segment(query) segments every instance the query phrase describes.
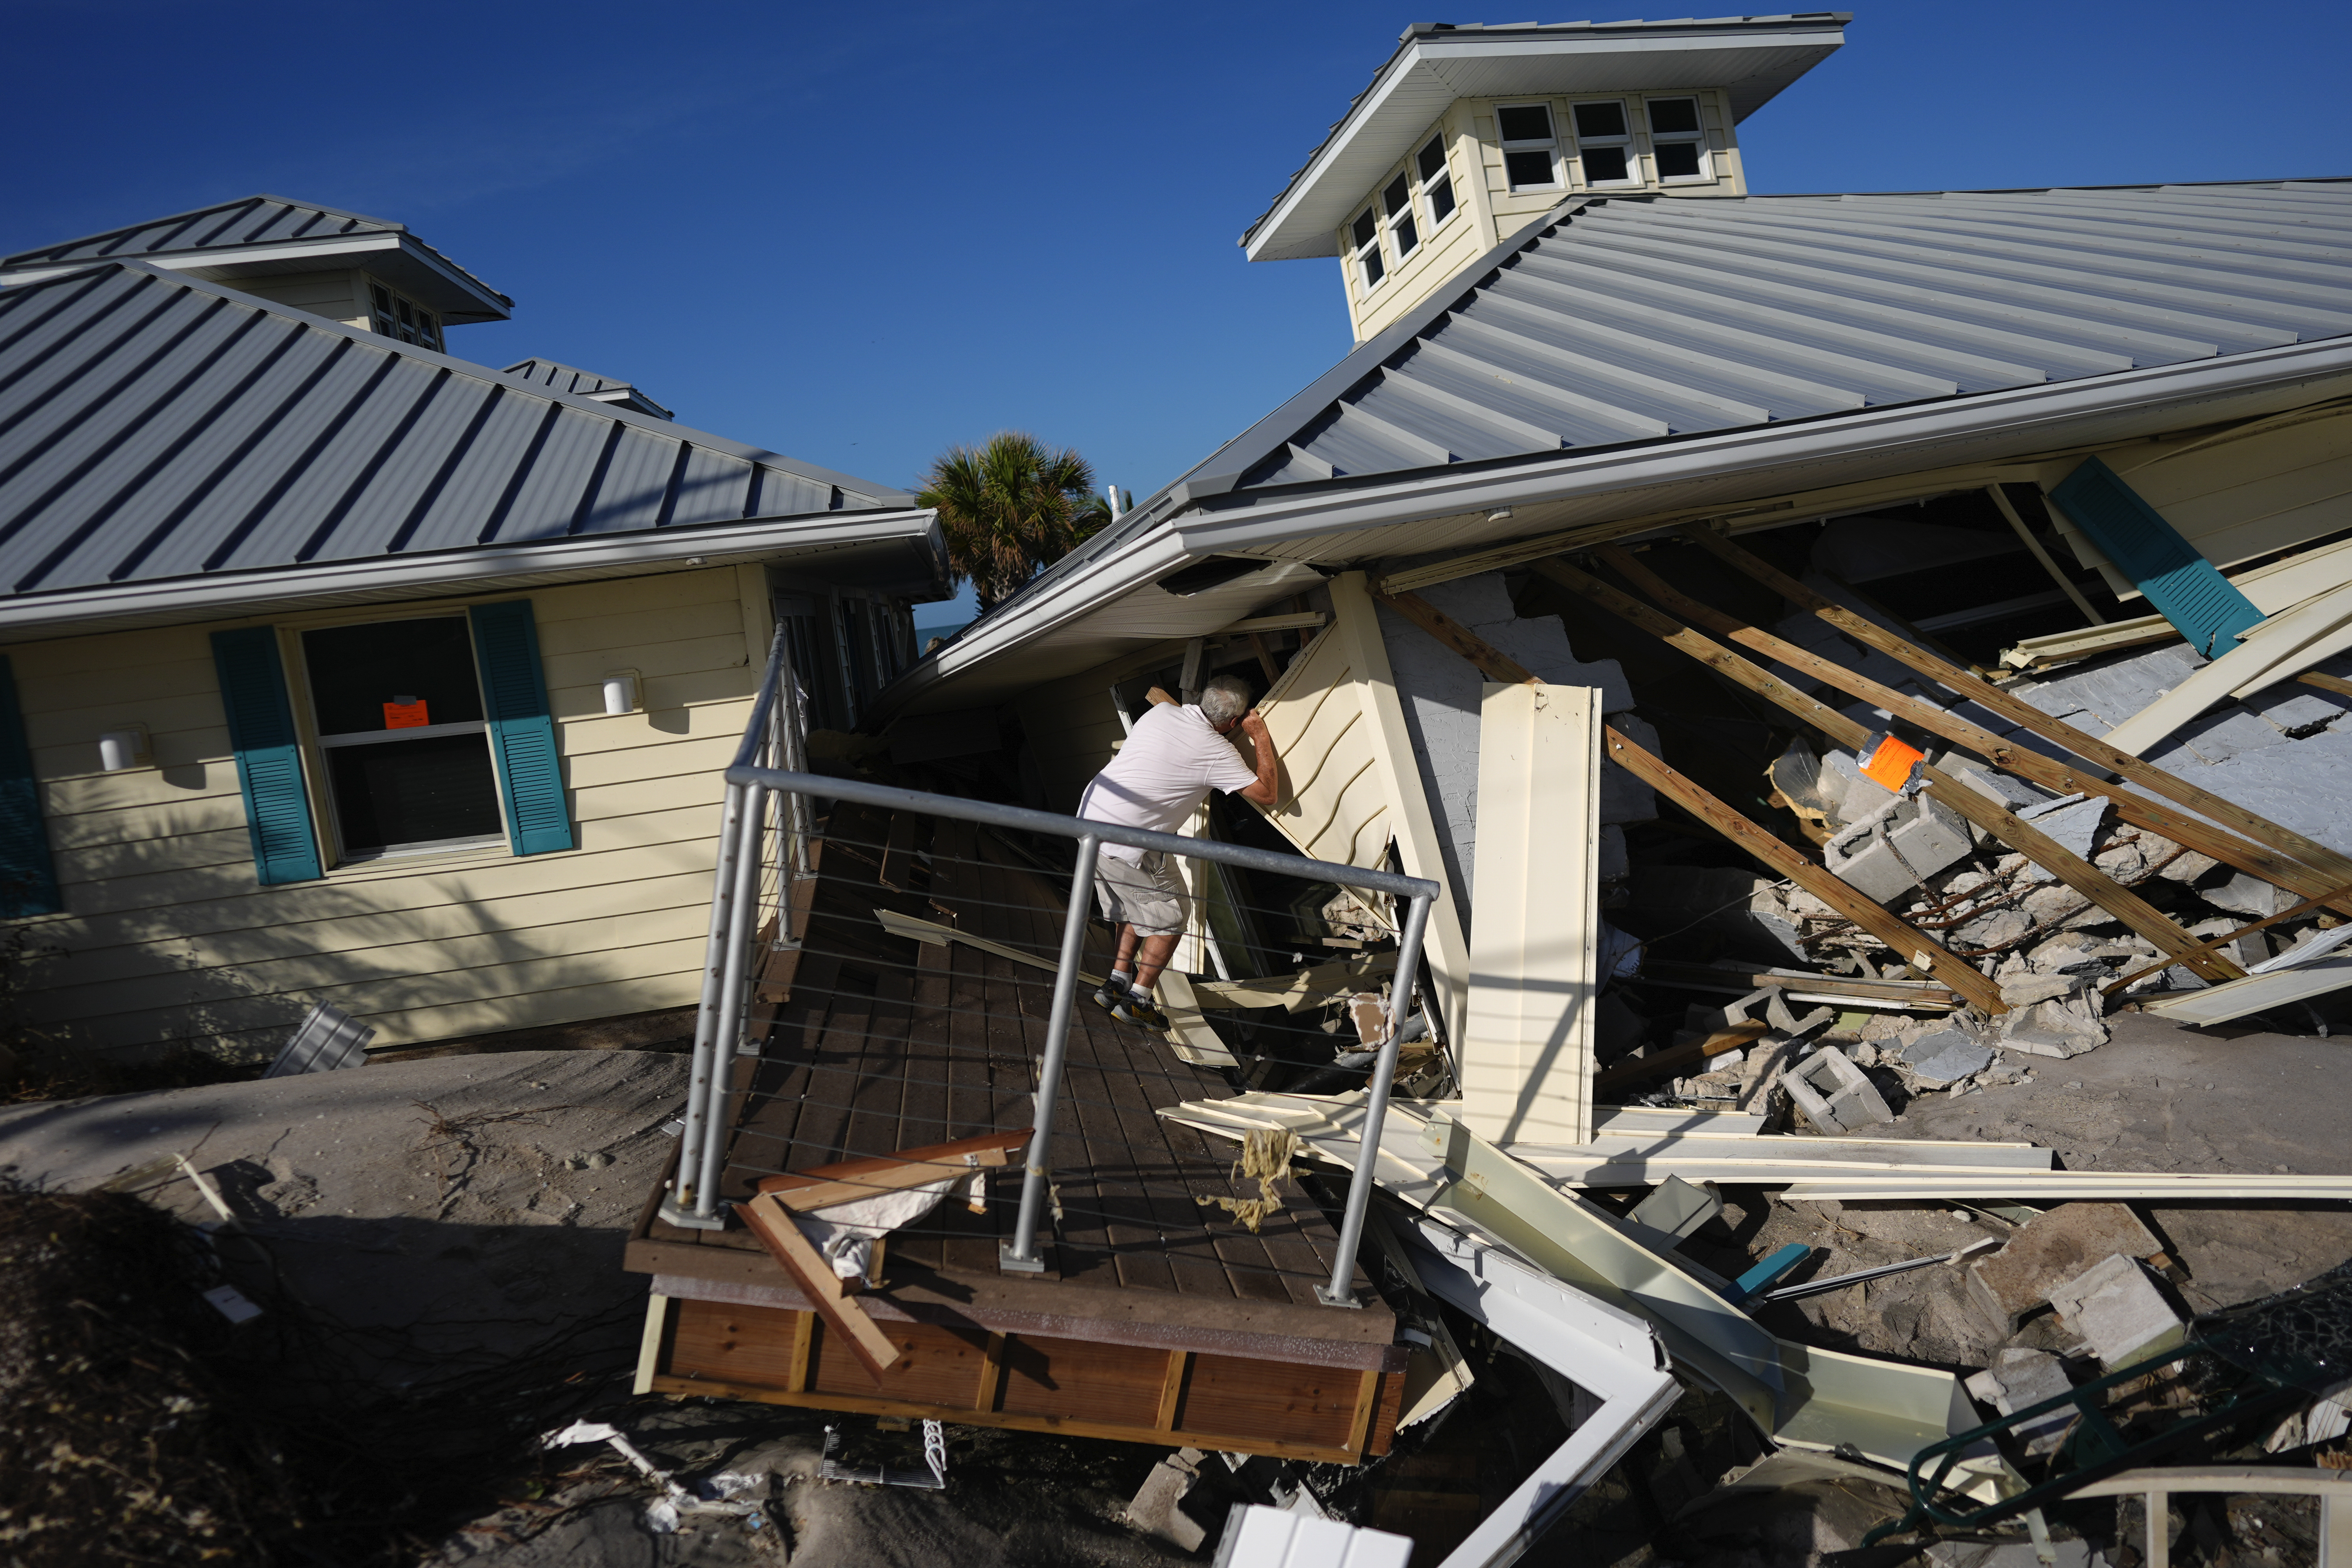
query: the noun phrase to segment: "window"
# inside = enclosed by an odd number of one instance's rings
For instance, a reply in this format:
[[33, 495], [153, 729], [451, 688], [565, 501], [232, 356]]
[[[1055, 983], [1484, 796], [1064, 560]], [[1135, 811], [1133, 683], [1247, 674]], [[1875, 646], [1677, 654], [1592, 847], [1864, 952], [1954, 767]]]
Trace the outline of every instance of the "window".
[[1420, 240], [1412, 206], [1411, 183], [1408, 175], [1400, 173], [1384, 189], [1381, 195], [1381, 205], [1387, 216], [1395, 254], [1401, 261], [1417, 249]]
[[1638, 170], [1633, 166], [1628, 121], [1622, 101], [1578, 102], [1572, 109], [1584, 183], [1591, 186], [1640, 184]]
[[1352, 246], [1360, 268], [1363, 289], [1368, 292], [1381, 282], [1385, 275], [1385, 268], [1379, 245], [1379, 226], [1375, 209], [1368, 208], [1355, 219], [1350, 228]]
[[1662, 183], [1706, 179], [1710, 177], [1697, 100], [1686, 98], [1648, 100], [1646, 110], [1658, 176]]
[[503, 842], [505, 836], [476, 659], [467, 620], [462, 616], [434, 617], [314, 629], [301, 637], [335, 833], [343, 859]]
[[378, 333], [436, 351], [444, 349], [438, 319], [430, 311], [377, 282], [370, 280], [373, 330]]
[[1513, 191], [1535, 188], [1557, 188], [1560, 183], [1556, 160], [1558, 143], [1549, 107], [1539, 105], [1497, 107], [1497, 124], [1508, 187]]
[[1432, 227], [1441, 226], [1457, 207], [1442, 136], [1433, 138], [1417, 154], [1415, 167]]

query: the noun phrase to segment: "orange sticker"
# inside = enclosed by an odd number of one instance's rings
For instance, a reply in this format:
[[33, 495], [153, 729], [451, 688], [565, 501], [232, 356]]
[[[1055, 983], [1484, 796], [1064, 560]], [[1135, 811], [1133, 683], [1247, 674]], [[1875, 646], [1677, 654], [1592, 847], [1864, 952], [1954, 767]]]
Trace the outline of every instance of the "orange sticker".
[[1892, 735], [1882, 733], [1862, 761], [1861, 770], [1864, 775], [1891, 792], [1898, 792], [1907, 784], [1915, 765], [1924, 760], [1924, 753]]
[[385, 729], [398, 729], [427, 726], [430, 722], [427, 712], [427, 701], [419, 698], [405, 703], [389, 702], [383, 704]]

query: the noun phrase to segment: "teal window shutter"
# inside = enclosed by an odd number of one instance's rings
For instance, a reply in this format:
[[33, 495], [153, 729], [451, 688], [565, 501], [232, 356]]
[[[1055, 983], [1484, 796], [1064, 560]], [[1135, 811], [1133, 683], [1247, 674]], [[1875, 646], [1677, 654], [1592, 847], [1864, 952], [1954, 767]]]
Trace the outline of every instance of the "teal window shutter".
[[16, 918], [62, 912], [64, 908], [58, 886], [36, 778], [11, 666], [5, 656], [0, 656], [0, 917]]
[[210, 639], [247, 815], [258, 881], [266, 886], [320, 879], [324, 872], [274, 627], [259, 626], [213, 633]]
[[531, 607], [528, 599], [475, 605], [470, 612], [478, 668], [494, 761], [499, 773], [512, 850], [519, 856], [572, 849], [577, 843], [567, 808], [560, 758], [542, 673]]
[[2214, 658], [2231, 649], [2237, 636], [2266, 617], [2249, 599], [2098, 458], [2085, 459], [2050, 495], [2116, 568], [2140, 589], [2150, 605], [2174, 625], [2200, 654]]

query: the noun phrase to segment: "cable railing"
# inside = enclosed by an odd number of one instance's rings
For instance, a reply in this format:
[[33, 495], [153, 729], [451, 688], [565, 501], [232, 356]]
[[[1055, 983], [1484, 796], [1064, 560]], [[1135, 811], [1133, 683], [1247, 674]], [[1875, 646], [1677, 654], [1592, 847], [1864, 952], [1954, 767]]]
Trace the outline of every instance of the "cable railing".
[[[734, 1057], [759, 1054], [763, 1043], [751, 1030], [761, 952], [793, 946], [796, 895], [818, 878], [809, 854], [814, 800], [952, 820], [1072, 841], [1075, 852], [1061, 921], [1042, 1060], [1035, 1064], [1034, 1111], [1013, 1237], [999, 1243], [999, 1268], [1011, 1273], [1043, 1274], [1047, 1267], [1041, 1243], [1053, 1183], [1050, 1152], [1067, 1059], [1071, 1020], [1093, 908], [1097, 855], [1106, 844], [1387, 896], [1402, 910], [1392, 976], [1366, 1074], [1365, 1146], [1377, 1147], [1414, 995], [1424, 932], [1437, 883], [1380, 869], [1325, 862], [1220, 841], [1164, 834], [983, 801], [818, 774], [807, 771], [803, 710], [786, 642], [781, 634], [773, 643], [742, 739], [726, 772], [712, 903], [677, 1174], [660, 1213], [673, 1226], [716, 1229], [728, 1223], [719, 1194], [728, 1163]], [[1329, 1306], [1356, 1306], [1351, 1279], [1373, 1185], [1372, 1161], [1361, 1160], [1349, 1184], [1329, 1279], [1316, 1292]]]

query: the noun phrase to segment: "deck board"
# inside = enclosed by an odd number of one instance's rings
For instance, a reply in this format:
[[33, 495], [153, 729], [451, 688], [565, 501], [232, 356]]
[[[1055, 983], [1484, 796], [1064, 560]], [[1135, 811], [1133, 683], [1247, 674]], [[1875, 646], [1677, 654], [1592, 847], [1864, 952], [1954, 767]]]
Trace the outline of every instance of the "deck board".
[[[1053, 973], [959, 943], [929, 944], [891, 935], [872, 916], [877, 904], [919, 914], [1052, 961], [1062, 935], [1061, 885], [966, 824], [937, 822], [927, 868], [908, 851], [901, 889], [880, 882], [881, 845], [924, 842], [885, 818], [837, 811], [805, 928], [802, 966], [750, 1079], [723, 1191], [741, 1197], [761, 1175], [1029, 1124], [1052, 999]], [[971, 1310], [1168, 1326], [1168, 1331], [1245, 1331], [1386, 1346], [1391, 1317], [1357, 1273], [1367, 1312], [1321, 1307], [1314, 1290], [1328, 1276], [1337, 1240], [1323, 1212], [1292, 1183], [1257, 1236], [1197, 1198], [1255, 1196], [1256, 1184], [1231, 1179], [1234, 1147], [1154, 1115], [1160, 1107], [1233, 1093], [1223, 1075], [1177, 1060], [1160, 1035], [1112, 1020], [1083, 993], [1074, 1009], [1052, 1166], [1064, 1213], [1051, 1225], [1054, 1270], [1043, 1278], [999, 1272], [996, 1245], [1014, 1229], [1023, 1161], [992, 1173], [987, 1214], [971, 1215], [959, 1186], [924, 1220], [892, 1236], [881, 1300], [964, 1302]], [[677, 1230], [650, 1217], [632, 1242], [633, 1267], [753, 1289], [782, 1276], [746, 1232]], [[1088, 931], [1088, 970], [1108, 960], [1100, 925]]]

